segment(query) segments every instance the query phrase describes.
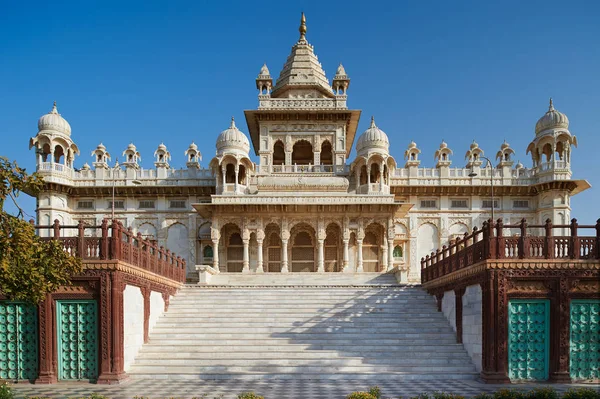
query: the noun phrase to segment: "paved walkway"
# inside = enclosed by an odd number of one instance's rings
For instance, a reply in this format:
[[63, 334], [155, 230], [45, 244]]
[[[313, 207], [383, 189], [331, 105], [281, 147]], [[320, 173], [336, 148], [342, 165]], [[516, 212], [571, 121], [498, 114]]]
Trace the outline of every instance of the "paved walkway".
[[249, 381], [243, 380], [175, 381], [170, 382], [163, 380], [133, 380], [120, 385], [111, 386], [79, 383], [62, 383], [51, 385], [36, 385], [23, 383], [13, 385], [17, 398], [27, 398], [31, 396], [47, 397], [52, 399], [80, 397], [98, 393], [112, 399], [131, 399], [135, 396], [142, 396], [150, 398], [172, 398], [235, 399], [240, 392], [252, 391], [263, 396], [267, 399], [344, 399], [349, 393], [359, 390], [367, 390], [369, 386], [377, 385], [382, 389], [382, 398], [394, 398], [415, 396], [421, 393], [439, 391], [463, 395], [469, 397], [485, 392], [493, 392], [502, 388], [530, 389], [536, 387], [551, 387], [561, 392], [573, 387], [591, 387], [600, 391], [600, 386], [589, 384], [575, 384], [571, 385], [541, 384], [486, 385], [475, 381], [412, 381], [374, 380], [370, 381], [350, 380], [325, 380], [321, 381], [309, 380], [265, 380]]

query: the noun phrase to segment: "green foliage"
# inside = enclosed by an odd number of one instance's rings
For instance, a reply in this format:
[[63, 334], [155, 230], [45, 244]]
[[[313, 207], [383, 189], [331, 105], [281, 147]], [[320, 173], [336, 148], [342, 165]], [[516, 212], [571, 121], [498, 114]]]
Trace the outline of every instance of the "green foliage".
[[485, 393], [481, 393], [473, 397], [471, 398], [473, 399], [492, 399], [495, 397], [491, 394]]
[[107, 397], [99, 394], [97, 393], [92, 393], [88, 396], [82, 397], [71, 397], [67, 399], [111, 399]]
[[371, 394], [367, 392], [354, 392], [352, 393], [345, 398], [347, 399], [376, 399], [376, 397]]
[[14, 392], [13, 392], [11, 387], [10, 386], [7, 382], [2, 382], [0, 379], [0, 399], [14, 399]]
[[562, 399], [600, 399], [600, 392], [597, 391], [591, 388], [570, 388], [563, 394]]
[[22, 219], [23, 211], [19, 209], [19, 215], [15, 217], [5, 212], [3, 207], [5, 200], [9, 198], [18, 206], [16, 200], [21, 191], [35, 196], [43, 186], [43, 180], [37, 174], [29, 175], [14, 162], [10, 162], [5, 157], [0, 157], [0, 291], [11, 300], [23, 301], [35, 304], [43, 300], [46, 294], [54, 291], [61, 286], [69, 285], [71, 276], [82, 270], [81, 260], [66, 253], [59, 241], [43, 240], [36, 236], [33, 226]]
[[529, 399], [559, 399], [559, 396], [555, 389], [549, 387], [546, 387], [542, 388], [536, 388], [528, 392], [527, 391], [526, 397]]
[[264, 397], [258, 395], [253, 392], [243, 392], [237, 396], [237, 399], [264, 399]]
[[431, 396], [435, 399], [465, 399], [465, 397], [460, 395], [451, 394], [442, 392], [434, 392]]
[[513, 389], [502, 389], [494, 393], [494, 399], [527, 399], [527, 394], [522, 391]]
[[372, 395], [375, 399], [381, 399], [381, 388], [380, 390], [379, 386], [374, 386], [369, 388], [369, 392], [368, 393]]

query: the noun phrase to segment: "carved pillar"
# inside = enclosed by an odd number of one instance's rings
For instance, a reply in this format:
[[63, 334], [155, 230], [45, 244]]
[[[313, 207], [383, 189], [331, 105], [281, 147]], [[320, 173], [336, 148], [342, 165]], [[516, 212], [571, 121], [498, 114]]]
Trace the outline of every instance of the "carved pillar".
[[257, 234], [256, 244], [258, 245], [258, 249], [256, 253], [256, 272], [259, 273], [264, 273], [262, 254], [262, 248], [263, 242], [262, 238], [258, 240], [258, 236]]
[[236, 164], [235, 167], [235, 180], [234, 191], [237, 195], [238, 191], [238, 184], [239, 168], [239, 164]]
[[288, 239], [282, 239], [282, 261], [281, 272], [283, 273], [287, 273], [289, 272], [288, 263]]
[[559, 280], [557, 290], [551, 303], [555, 313], [551, 317], [550, 341], [552, 345], [550, 349], [550, 367], [549, 380], [558, 383], [571, 383], [569, 366], [570, 350], [570, 339], [569, 334], [570, 312], [568, 290], [568, 282], [567, 277], [563, 275]]
[[318, 267], [317, 272], [321, 273], [325, 271], [324, 268], [324, 239], [318, 239]]
[[465, 288], [454, 289], [455, 295], [455, 317], [456, 333], [456, 337], [457, 343], [463, 343], [463, 333], [462, 335], [463, 327], [463, 322], [462, 324], [463, 318], [463, 296], [465, 292]]
[[384, 178], [384, 163], [382, 160], [380, 163], [380, 170], [379, 183], [380, 181], [379, 190], [381, 192], [383, 192]]
[[[384, 271], [386, 270], [386, 266], [388, 258], [388, 242], [384, 233], [384, 236], [382, 242], [382, 254], [381, 263], [378, 271]], [[390, 252], [392, 252], [391, 249]]]
[[501, 342], [508, 333], [501, 331], [502, 327], [507, 328], [507, 320], [499, 320], [507, 315], [505, 310], [501, 311], [501, 307], [506, 306], [506, 293], [501, 291], [505, 291], [503, 287], [499, 287], [499, 277], [497, 273], [493, 271], [487, 271], [485, 281], [481, 284], [482, 288], [482, 364], [481, 379], [487, 383], [510, 383], [507, 373], [507, 367], [508, 359], [506, 350], [502, 350], [502, 346], [506, 347], [507, 342]]
[[394, 249], [394, 240], [393, 238], [389, 238], [390, 236], [388, 235], [388, 250], [387, 269], [388, 271], [393, 269], [394, 265], [394, 253], [393, 255]]
[[343, 242], [343, 271], [346, 271], [349, 265], [349, 241], [348, 239], [344, 239]]
[[54, 336], [55, 334], [54, 319], [52, 309], [52, 299], [51, 294], [47, 294], [45, 300], [41, 302], [38, 306], [39, 350], [39, 372], [38, 377], [35, 381], [36, 384], [49, 384], [57, 382], [57, 377], [53, 363], [55, 353], [53, 349], [55, 340]]
[[226, 182], [226, 168], [223, 164], [222, 166], [222, 185], [223, 189], [222, 192], [225, 192]]
[[102, 290], [101, 295], [106, 297], [101, 299], [101, 304], [105, 309], [101, 313], [101, 344], [100, 349], [103, 354], [101, 364], [101, 371], [97, 381], [98, 384], [116, 384], [127, 377], [124, 371], [124, 328], [123, 299], [123, 291], [125, 287], [120, 272], [111, 272], [109, 278], [102, 282], [109, 286]]
[[370, 176], [371, 166], [369, 165], [367, 165], [367, 194], [371, 192], [371, 187], [370, 185], [371, 181]]
[[283, 218], [281, 228], [282, 250], [282, 254], [281, 258], [282, 260], [281, 273], [289, 273], [288, 260], [288, 242], [290, 238], [290, 232], [288, 228], [288, 222], [286, 218]]
[[363, 240], [361, 239], [357, 239], [357, 272], [363, 272], [363, 257], [362, 248]]
[[242, 272], [247, 274], [250, 270], [249, 269], [249, 239], [243, 239], [243, 267]]
[[147, 343], [149, 338], [149, 328], [150, 306], [150, 295], [151, 291], [149, 287], [141, 287], [141, 292], [143, 296], [144, 316], [144, 343]]

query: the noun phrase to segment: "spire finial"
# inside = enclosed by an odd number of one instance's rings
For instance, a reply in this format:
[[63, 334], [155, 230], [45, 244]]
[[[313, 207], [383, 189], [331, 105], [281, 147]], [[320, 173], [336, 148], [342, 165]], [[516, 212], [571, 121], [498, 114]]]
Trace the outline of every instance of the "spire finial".
[[51, 111], [49, 112], [53, 114], [58, 114], [57, 108], [57, 104], [55, 100], [53, 103], [53, 107]]
[[232, 129], [236, 128], [235, 122], [234, 120], [234, 116], [232, 116], [231, 119], [230, 129]]
[[549, 111], [550, 111], [554, 110], [553, 101], [551, 97], [550, 96], [549, 105]]
[[373, 115], [371, 118], [371, 121], [370, 128], [372, 128], [376, 127], [374, 117]]
[[306, 19], [304, 14], [302, 11], [301, 18], [301, 23], [299, 29], [300, 35], [300, 39], [298, 40], [302, 41], [305, 40], [305, 36], [307, 31], [306, 23]]

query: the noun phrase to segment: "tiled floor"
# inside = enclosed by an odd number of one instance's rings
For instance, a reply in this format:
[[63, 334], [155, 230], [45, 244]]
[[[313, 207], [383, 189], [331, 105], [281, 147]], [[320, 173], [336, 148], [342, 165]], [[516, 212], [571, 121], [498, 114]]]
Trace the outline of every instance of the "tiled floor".
[[367, 390], [369, 386], [378, 385], [381, 389], [383, 398], [394, 398], [415, 396], [420, 393], [439, 391], [463, 395], [469, 397], [484, 392], [492, 392], [502, 388], [528, 389], [541, 386], [549, 386], [560, 392], [572, 387], [587, 386], [600, 391], [598, 386], [586, 384], [563, 385], [551, 384], [486, 385], [475, 381], [399, 381], [383, 380], [379, 381], [329, 380], [320, 381], [310, 380], [261, 380], [255, 381], [227, 380], [223, 381], [213, 380], [188, 382], [184, 381], [144, 380], [133, 380], [120, 385], [109, 386], [79, 383], [62, 383], [50, 385], [14, 384], [16, 398], [27, 398], [32, 396], [45, 397], [56, 399], [87, 396], [95, 392], [113, 399], [131, 399], [135, 396], [142, 396], [150, 398], [174, 398], [235, 399], [240, 392], [252, 391], [263, 396], [267, 399], [344, 399], [349, 393], [359, 390]]

